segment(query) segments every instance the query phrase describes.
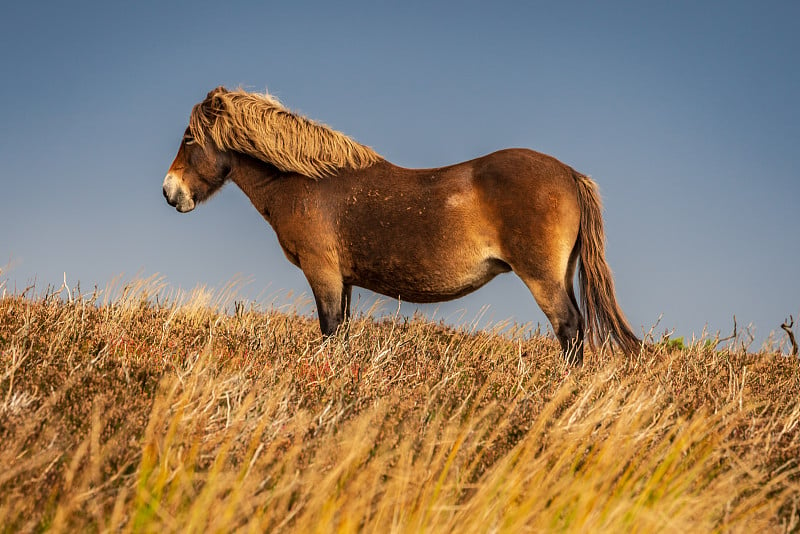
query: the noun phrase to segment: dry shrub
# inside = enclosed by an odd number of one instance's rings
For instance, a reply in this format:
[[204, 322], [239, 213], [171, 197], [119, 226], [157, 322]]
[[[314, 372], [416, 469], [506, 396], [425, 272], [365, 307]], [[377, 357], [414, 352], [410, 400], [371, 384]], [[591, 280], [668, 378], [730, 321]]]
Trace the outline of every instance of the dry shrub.
[[422, 320], [355, 318], [346, 341], [341, 337], [322, 343], [313, 318], [234, 302], [235, 287], [163, 297], [164, 287], [158, 278], [131, 283], [101, 303], [99, 297], [7, 296], [0, 300], [0, 520], [3, 530], [276, 531], [518, 532], [523, 531], [780, 531], [797, 529], [800, 375], [796, 361], [769, 352], [715, 351], [701, 345], [678, 351], [659, 346], [645, 348], [637, 358], [626, 358], [605, 349], [587, 355], [587, 366], [575, 370], [562, 363], [556, 342], [518, 327], [470, 333]]

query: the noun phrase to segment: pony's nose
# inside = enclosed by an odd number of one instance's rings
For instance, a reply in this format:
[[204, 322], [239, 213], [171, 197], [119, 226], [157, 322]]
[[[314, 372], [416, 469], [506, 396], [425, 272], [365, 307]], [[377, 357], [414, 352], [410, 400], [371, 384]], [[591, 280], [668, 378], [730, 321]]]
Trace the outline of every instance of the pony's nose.
[[194, 209], [195, 203], [191, 193], [185, 185], [177, 177], [170, 173], [168, 173], [162, 186], [162, 191], [167, 202], [170, 206], [175, 207], [180, 213], [185, 213]]
[[177, 203], [177, 199], [171, 197], [168, 193], [166, 185], [165, 185], [163, 186], [162, 187], [162, 193], [165, 199], [170, 206], [175, 207]]

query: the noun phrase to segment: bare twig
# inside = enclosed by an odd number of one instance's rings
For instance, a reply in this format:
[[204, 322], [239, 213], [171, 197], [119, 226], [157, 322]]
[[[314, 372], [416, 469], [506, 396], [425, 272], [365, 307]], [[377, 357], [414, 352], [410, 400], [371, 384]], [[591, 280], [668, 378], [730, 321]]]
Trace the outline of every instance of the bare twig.
[[733, 315], [733, 331], [731, 335], [727, 337], [723, 338], [717, 339], [715, 347], [716, 346], [717, 346], [721, 343], [729, 340], [736, 339], [738, 335], [737, 330], [737, 322], [736, 317], [737, 316]]
[[741, 342], [742, 351], [745, 353], [747, 352], [749, 348], [755, 340], [755, 336], [753, 332], [753, 324], [749, 323], [745, 328], [745, 333], [748, 339], [746, 343], [743, 339]]
[[791, 356], [798, 356], [798, 345], [796, 340], [792, 329], [794, 324], [793, 316], [791, 314], [788, 320], [783, 323], [781, 327], [787, 334], [789, 338], [792, 348], [791, 352]]

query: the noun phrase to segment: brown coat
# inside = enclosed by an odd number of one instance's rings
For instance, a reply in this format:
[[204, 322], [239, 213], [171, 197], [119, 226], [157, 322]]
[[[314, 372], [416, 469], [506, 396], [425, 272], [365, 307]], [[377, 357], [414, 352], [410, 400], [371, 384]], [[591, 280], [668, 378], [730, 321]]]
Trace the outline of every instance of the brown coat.
[[[193, 110], [190, 126], [164, 183], [164, 196], [180, 211], [189, 211], [229, 180], [235, 181], [274, 230], [288, 260], [303, 270], [314, 294], [323, 335], [332, 335], [347, 318], [352, 285], [411, 302], [435, 302], [457, 298], [479, 288], [500, 273], [513, 271], [523, 280], [551, 322], [567, 358], [582, 361], [585, 320], [594, 338], [611, 337], [627, 351], [634, 351], [639, 343], [616, 302], [610, 270], [605, 262], [601, 209], [596, 186], [590, 179], [552, 157], [526, 149], [508, 149], [452, 166], [430, 169], [406, 169], [390, 164], [370, 149], [334, 131], [289, 112], [271, 97], [218, 88]], [[579, 258], [585, 319], [581, 314], [571, 284]]]

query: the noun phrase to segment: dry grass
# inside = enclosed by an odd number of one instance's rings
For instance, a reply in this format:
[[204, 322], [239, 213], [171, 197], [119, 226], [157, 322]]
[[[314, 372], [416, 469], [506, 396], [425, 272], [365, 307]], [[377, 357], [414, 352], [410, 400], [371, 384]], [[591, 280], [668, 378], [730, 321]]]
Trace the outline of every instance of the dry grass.
[[800, 430], [800, 372], [796, 361], [771, 352], [716, 351], [699, 344], [683, 351], [655, 345], [631, 360], [607, 350], [588, 353], [585, 367], [571, 370], [561, 362], [556, 342], [518, 329], [470, 334], [425, 321], [355, 319], [347, 343], [335, 339], [322, 345], [312, 318], [232, 304], [234, 288], [166, 298], [160, 281], [150, 278], [107, 293], [115, 296], [5, 295], [0, 302], [0, 523], [2, 531], [127, 531], [468, 532], [789, 531], [798, 529]]

